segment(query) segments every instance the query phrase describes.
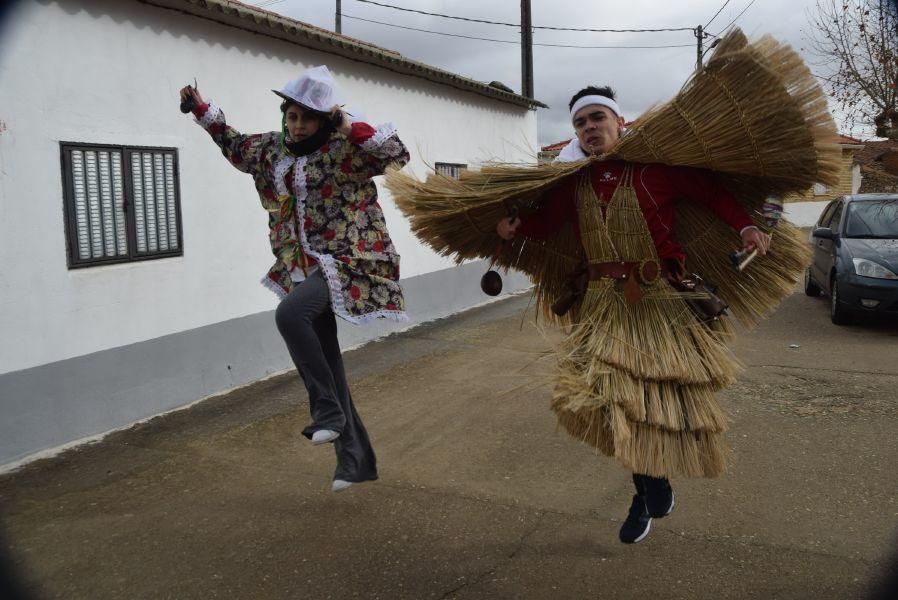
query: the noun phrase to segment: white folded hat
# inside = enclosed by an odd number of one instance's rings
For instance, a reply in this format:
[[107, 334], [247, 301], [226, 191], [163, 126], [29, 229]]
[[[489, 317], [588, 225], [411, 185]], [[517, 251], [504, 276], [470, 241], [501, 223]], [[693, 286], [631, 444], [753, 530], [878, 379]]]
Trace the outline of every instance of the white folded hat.
[[276, 94], [287, 100], [294, 102], [308, 109], [328, 114], [334, 106], [343, 104], [341, 97], [337, 91], [335, 82], [326, 66], [321, 65], [309, 69], [299, 77], [287, 83], [280, 91], [271, 90]]

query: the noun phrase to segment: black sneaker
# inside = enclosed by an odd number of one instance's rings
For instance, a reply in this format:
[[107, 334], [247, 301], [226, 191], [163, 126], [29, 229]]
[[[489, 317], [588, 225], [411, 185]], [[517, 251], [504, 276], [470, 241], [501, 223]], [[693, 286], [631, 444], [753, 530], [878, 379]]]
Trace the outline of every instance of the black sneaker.
[[619, 533], [620, 541], [628, 544], [640, 542], [647, 536], [650, 530], [652, 519], [647, 510], [646, 505], [643, 499], [640, 495], [634, 495], [627, 519], [624, 522]]
[[656, 518], [662, 518], [670, 514], [673, 510], [675, 503], [674, 493], [670, 484], [667, 478], [658, 478], [645, 475], [639, 475], [642, 481], [642, 488], [647, 509], [651, 517]]

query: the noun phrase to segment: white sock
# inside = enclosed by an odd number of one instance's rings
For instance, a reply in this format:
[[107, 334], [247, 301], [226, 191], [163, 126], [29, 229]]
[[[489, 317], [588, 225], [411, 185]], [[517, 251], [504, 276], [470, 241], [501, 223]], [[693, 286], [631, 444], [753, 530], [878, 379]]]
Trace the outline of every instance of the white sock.
[[315, 431], [311, 439], [312, 445], [318, 445], [330, 442], [334, 440], [339, 437], [339, 433], [335, 431], [326, 429]]
[[344, 490], [348, 488], [354, 484], [351, 482], [339, 479], [335, 479], [332, 483], [332, 492], [339, 492]]

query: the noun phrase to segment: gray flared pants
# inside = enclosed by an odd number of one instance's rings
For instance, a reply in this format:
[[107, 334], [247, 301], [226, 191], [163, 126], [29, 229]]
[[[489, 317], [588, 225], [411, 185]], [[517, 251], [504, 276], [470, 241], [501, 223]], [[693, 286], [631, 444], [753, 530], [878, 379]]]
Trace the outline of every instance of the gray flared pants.
[[308, 392], [312, 422], [302, 432], [308, 439], [321, 428], [336, 431], [341, 435], [333, 442], [338, 464], [333, 478], [353, 482], [359, 482], [377, 479], [376, 458], [366, 430], [354, 406], [346, 379], [337, 336], [336, 319], [331, 307], [328, 286], [319, 270], [296, 285], [276, 309], [276, 323]]

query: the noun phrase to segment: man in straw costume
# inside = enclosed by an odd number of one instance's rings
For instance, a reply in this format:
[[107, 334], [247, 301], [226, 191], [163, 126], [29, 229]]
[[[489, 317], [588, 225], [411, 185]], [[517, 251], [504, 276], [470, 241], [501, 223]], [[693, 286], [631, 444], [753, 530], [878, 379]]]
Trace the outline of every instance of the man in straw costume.
[[[739, 366], [726, 344], [733, 332], [713, 295], [693, 273], [715, 282], [732, 315], [750, 327], [793, 291], [810, 254], [797, 229], [781, 220], [771, 245], [760, 210], [767, 198], [805, 190], [816, 182], [834, 183], [839, 164], [835, 130], [821, 90], [796, 52], [768, 37], [752, 44], [736, 29], [723, 39], [705, 68], [688, 81], [674, 99], [637, 119], [623, 137], [621, 112], [608, 89], [588, 88], [574, 96], [569, 107], [577, 136], [562, 153], [560, 163], [532, 166], [489, 165], [456, 181], [431, 175], [424, 183], [398, 173], [387, 173], [387, 184], [418, 235], [438, 251], [462, 259], [493, 257], [499, 265], [522, 270], [534, 279], [539, 313], [567, 328], [559, 348], [552, 407], [560, 423], [572, 436], [614, 457], [633, 473], [636, 493], [619, 538], [636, 543], [649, 534], [651, 519], [667, 515], [675, 504], [669, 477], [716, 477], [727, 466], [726, 417], [714, 394], [733, 382]], [[730, 252], [747, 244], [763, 254], [740, 271], [732, 269]], [[564, 311], [557, 300], [564, 295], [574, 299]]]
[[[714, 476], [726, 466], [723, 433], [726, 424], [712, 391], [731, 380], [734, 362], [721, 341], [701, 328], [671, 288], [659, 284], [662, 276], [676, 286], [685, 278], [685, 253], [674, 237], [674, 202], [681, 197], [706, 207], [740, 234], [743, 245], [765, 254], [770, 241], [733, 197], [701, 170], [685, 167], [606, 160], [595, 162], [547, 193], [539, 211], [526, 218], [503, 218], [497, 225], [497, 234], [507, 241], [518, 235], [537, 240], [551, 239], [564, 225], [571, 225], [590, 263], [583, 274], [589, 282], [587, 318], [580, 320], [576, 336], [570, 336], [552, 407], [562, 425], [579, 438], [593, 436], [593, 443], [631, 469], [636, 492], [619, 537], [625, 543], [639, 542], [648, 534], [652, 518], [663, 518], [673, 510], [675, 499], [667, 474]], [[605, 154], [620, 137], [625, 122], [611, 88], [586, 87], [571, 98], [569, 108], [576, 136], [559, 154], [559, 161], [571, 162]], [[606, 406], [603, 424], [619, 419], [618, 429], [587, 431], [596, 424], [577, 417], [583, 405], [598, 401]], [[674, 353], [674, 361], [659, 360], [658, 354]]]

